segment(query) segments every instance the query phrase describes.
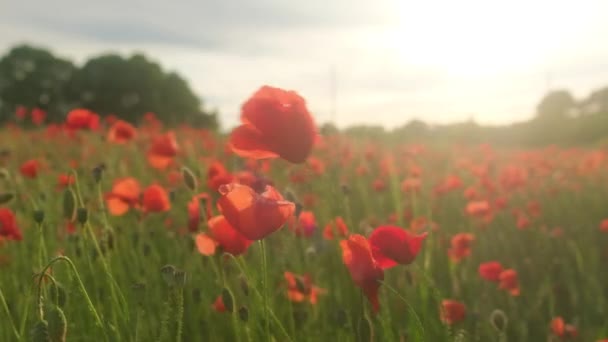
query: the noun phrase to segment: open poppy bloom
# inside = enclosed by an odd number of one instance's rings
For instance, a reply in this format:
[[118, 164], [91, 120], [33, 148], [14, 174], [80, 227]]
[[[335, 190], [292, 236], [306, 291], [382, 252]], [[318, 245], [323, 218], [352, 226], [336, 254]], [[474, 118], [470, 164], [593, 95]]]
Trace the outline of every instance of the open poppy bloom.
[[146, 188], [143, 193], [142, 202], [142, 207], [145, 212], [164, 212], [170, 210], [170, 203], [167, 191], [160, 185], [155, 184]]
[[478, 272], [481, 277], [486, 280], [494, 282], [498, 282], [500, 279], [500, 275], [503, 270], [502, 266], [499, 262], [493, 261], [489, 261], [479, 265]]
[[135, 206], [138, 203], [141, 191], [139, 183], [135, 178], [124, 178], [115, 181], [111, 192], [105, 195], [106, 205], [111, 215], [118, 216], [125, 214], [130, 208]]
[[165, 169], [172, 163], [179, 150], [179, 147], [176, 140], [174, 132], [168, 132], [168, 133], [154, 137], [151, 145], [147, 152], [147, 160], [152, 167], [158, 169]]
[[323, 232], [323, 237], [328, 240], [333, 240], [336, 236], [344, 238], [348, 236], [349, 232], [347, 226], [342, 217], [336, 217], [334, 220], [326, 225]]
[[32, 123], [38, 126], [42, 125], [44, 122], [46, 118], [47, 114], [43, 109], [37, 107], [32, 109], [31, 114], [31, 119]]
[[87, 109], [77, 108], [79, 109], [74, 109], [68, 113], [65, 125], [70, 130], [96, 130], [99, 126], [99, 116], [93, 112]]
[[25, 177], [31, 179], [36, 178], [41, 168], [41, 163], [38, 161], [34, 159], [27, 161], [21, 165], [20, 169], [20, 173]]
[[134, 138], [136, 134], [136, 130], [134, 126], [127, 122], [122, 120], [118, 120], [113, 123], [108, 132], [107, 136], [107, 140], [112, 143], [121, 144], [126, 143], [130, 141]]
[[311, 152], [314, 143], [317, 137], [316, 127], [303, 98], [295, 92], [267, 86], [263, 86], [248, 100], [242, 105], [241, 120], [243, 124], [232, 131], [229, 144], [233, 152], [242, 157], [257, 159], [272, 158], [279, 157], [293, 163], [303, 163]]
[[210, 196], [206, 193], [200, 193], [202, 194], [195, 195], [187, 205], [188, 215], [188, 228], [190, 232], [195, 232], [198, 230], [199, 224], [201, 220], [201, 204], [205, 204], [205, 219], [211, 218], [212, 214], [211, 205], [211, 201]]
[[0, 210], [0, 239], [3, 238], [10, 240], [22, 240], [22, 235], [21, 231], [18, 226], [16, 220], [15, 215], [10, 209], [2, 207]]
[[215, 254], [217, 245], [221, 248], [223, 252], [229, 253], [235, 256], [244, 254], [253, 241], [249, 240], [231, 226], [224, 216], [220, 215], [208, 220], [209, 231], [208, 234], [201, 233], [196, 236], [196, 241], [197, 248], [201, 254], [208, 256]]
[[508, 269], [501, 272], [499, 276], [499, 282], [500, 280], [499, 288], [507, 291], [513, 296], [519, 296], [520, 292], [519, 284], [518, 279], [518, 275], [516, 271], [512, 269]]
[[466, 313], [466, 308], [464, 304], [460, 302], [453, 300], [443, 300], [441, 304], [441, 312], [440, 310], [441, 319], [445, 324], [452, 325], [461, 321], [465, 319]]
[[212, 305], [212, 308], [216, 311], [221, 313], [226, 311], [226, 307], [223, 301], [222, 295], [219, 295], [216, 299]]
[[415, 235], [401, 228], [394, 226], [382, 226], [374, 229], [369, 238], [369, 242], [371, 246], [373, 256], [382, 269], [386, 269], [401, 264], [407, 265], [413, 262], [420, 251], [424, 240], [428, 234], [424, 233], [419, 235]]
[[302, 302], [307, 300], [313, 305], [317, 303], [318, 299], [318, 295], [326, 293], [326, 291], [313, 285], [312, 280], [309, 274], [303, 276], [297, 275], [291, 272], [286, 272], [283, 273], [287, 284], [287, 295], [290, 301], [295, 302]]
[[270, 186], [266, 186], [264, 191], [260, 195], [248, 186], [235, 183], [223, 185], [218, 189], [222, 196], [218, 200], [218, 206], [228, 222], [237, 230], [250, 240], [260, 240], [281, 228], [294, 213], [295, 209], [294, 203], [285, 200], [276, 189]]
[[471, 254], [471, 246], [476, 237], [472, 234], [468, 233], [459, 233], [452, 237], [451, 242], [451, 247], [448, 251], [448, 254], [453, 261], [457, 262], [467, 257]]
[[347, 239], [340, 242], [342, 253], [343, 261], [348, 269], [355, 284], [361, 288], [372, 305], [374, 311], [377, 312], [379, 309], [378, 291], [380, 286], [380, 281], [384, 279], [384, 272], [380, 266], [373, 257], [371, 247], [367, 239], [363, 235], [354, 234]]

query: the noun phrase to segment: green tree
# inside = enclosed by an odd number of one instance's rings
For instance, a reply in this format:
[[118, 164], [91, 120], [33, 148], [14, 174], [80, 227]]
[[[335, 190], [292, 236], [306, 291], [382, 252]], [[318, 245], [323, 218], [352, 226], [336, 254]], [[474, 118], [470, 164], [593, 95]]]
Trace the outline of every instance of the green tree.
[[562, 119], [568, 117], [572, 111], [576, 109], [576, 102], [573, 96], [566, 90], [555, 90], [557, 91], [552, 91], [545, 95], [537, 106], [537, 118], [542, 119]]
[[65, 95], [69, 81], [76, 69], [71, 62], [54, 56], [47, 50], [26, 45], [20, 45], [10, 50], [0, 61], [0, 98], [2, 105], [1, 115], [4, 120], [10, 117], [14, 111], [16, 106], [39, 107], [48, 111], [50, 119], [58, 119], [70, 107]]
[[128, 58], [113, 54], [109, 54], [93, 58], [86, 62], [84, 66], [75, 73], [70, 86], [69, 95], [72, 100], [80, 103], [85, 107], [104, 115], [113, 114], [132, 122], [138, 122], [146, 112], [154, 112], [163, 121], [170, 124], [185, 123], [210, 127], [217, 126], [216, 113], [208, 113], [203, 110], [201, 102], [183, 79], [175, 73], [165, 73], [158, 64], [151, 61], [141, 54], [136, 54]]

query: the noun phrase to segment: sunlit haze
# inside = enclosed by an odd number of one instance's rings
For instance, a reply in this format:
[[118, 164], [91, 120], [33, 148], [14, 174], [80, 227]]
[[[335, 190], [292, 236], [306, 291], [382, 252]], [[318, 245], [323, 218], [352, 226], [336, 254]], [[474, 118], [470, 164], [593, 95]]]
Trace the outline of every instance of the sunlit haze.
[[208, 107], [219, 109], [222, 128], [237, 125], [241, 103], [263, 83], [296, 90], [305, 97], [318, 122], [334, 122], [341, 127], [358, 124], [376, 124], [391, 128], [416, 118], [432, 123], [446, 123], [471, 119], [488, 124], [504, 124], [530, 118], [538, 101], [550, 89], [567, 88], [577, 97], [586, 96], [590, 91], [608, 84], [608, 23], [608, 2], [600, 0], [574, 1], [407, 1], [320, 0], [300, 1], [267, 0], [257, 1], [94, 1], [57, 0], [49, 2], [33, 1], [3, 1], [0, 5], [0, 48], [3, 53], [18, 43], [28, 43], [49, 48], [56, 54], [82, 63], [88, 57], [111, 51], [123, 53], [143, 52], [149, 57], [186, 78]]

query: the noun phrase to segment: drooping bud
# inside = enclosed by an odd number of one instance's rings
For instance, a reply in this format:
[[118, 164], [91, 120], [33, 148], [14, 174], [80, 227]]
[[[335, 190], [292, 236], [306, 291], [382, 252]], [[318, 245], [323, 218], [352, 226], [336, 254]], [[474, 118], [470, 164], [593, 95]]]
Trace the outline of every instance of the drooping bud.
[[241, 306], [238, 311], [239, 318], [244, 322], [247, 322], [249, 317], [249, 312], [246, 306]]
[[247, 279], [244, 275], [240, 275], [242, 276], [239, 276], [239, 284], [242, 291], [245, 296], [248, 296], [249, 294], [249, 286], [247, 280]]
[[53, 306], [48, 310], [46, 311], [45, 316], [48, 322], [49, 334], [50, 340], [53, 342], [65, 342], [67, 333], [67, 321], [64, 313], [60, 307]]
[[74, 218], [76, 214], [76, 197], [72, 189], [68, 188], [66, 188], [63, 194], [63, 214], [66, 219], [72, 221]]
[[104, 172], [106, 168], [106, 164], [102, 163], [93, 168], [92, 173], [93, 178], [96, 184], [100, 182], [102, 178]]
[[225, 307], [227, 311], [231, 313], [234, 312], [234, 299], [232, 294], [228, 288], [223, 288], [221, 296]]
[[0, 204], [5, 204], [9, 202], [14, 198], [14, 194], [12, 193], [0, 193]]
[[45, 320], [39, 320], [33, 327], [30, 331], [31, 341], [34, 342], [50, 342], [49, 329], [48, 322]]
[[38, 209], [33, 212], [33, 218], [35, 222], [39, 225], [43, 223], [44, 221], [45, 215], [44, 211]]
[[508, 325], [508, 318], [505, 313], [501, 310], [500, 309], [496, 309], [491, 313], [490, 318], [490, 322], [491, 324], [497, 332], [505, 332]]
[[88, 212], [86, 208], [82, 207], [81, 207], [77, 209], [76, 214], [77, 219], [80, 224], [83, 225], [87, 223], [88, 221]]
[[193, 173], [190, 169], [186, 167], [182, 167], [181, 172], [184, 183], [188, 189], [194, 192], [196, 192], [198, 185], [196, 178]]

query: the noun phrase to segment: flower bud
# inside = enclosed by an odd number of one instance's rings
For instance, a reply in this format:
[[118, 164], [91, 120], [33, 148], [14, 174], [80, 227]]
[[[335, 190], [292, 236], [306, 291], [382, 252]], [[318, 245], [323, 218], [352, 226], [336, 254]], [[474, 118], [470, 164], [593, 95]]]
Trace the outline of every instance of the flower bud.
[[196, 178], [193, 173], [190, 169], [186, 167], [182, 167], [181, 172], [184, 183], [188, 189], [194, 192], [198, 189], [198, 184]]

